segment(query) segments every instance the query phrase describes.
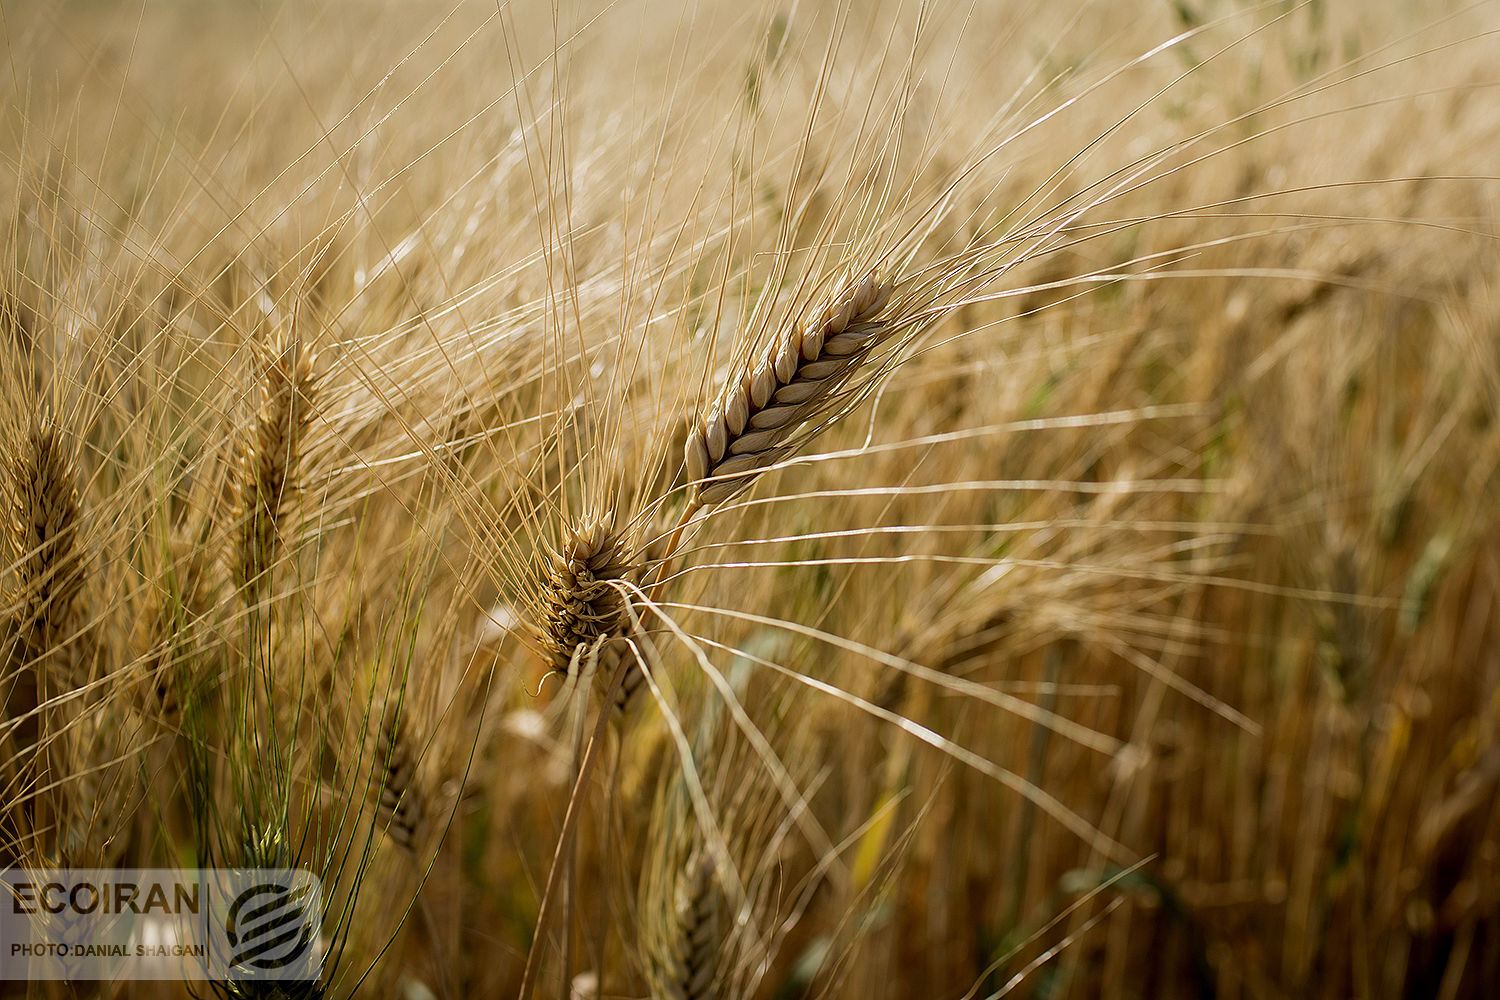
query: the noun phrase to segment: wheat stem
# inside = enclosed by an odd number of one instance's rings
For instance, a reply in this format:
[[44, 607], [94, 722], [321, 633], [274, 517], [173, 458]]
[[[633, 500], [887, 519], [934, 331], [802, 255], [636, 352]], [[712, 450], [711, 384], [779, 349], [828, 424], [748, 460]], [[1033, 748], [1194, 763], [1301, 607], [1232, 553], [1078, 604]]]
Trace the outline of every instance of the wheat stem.
[[[532, 942], [528, 953], [518, 1000], [531, 1000], [540, 968], [541, 949], [546, 938], [557, 896], [559, 879], [567, 865], [565, 861], [571, 849], [582, 807], [583, 795], [598, 759], [607, 725], [613, 714], [602, 709], [597, 716], [596, 723], [577, 773], [556, 845], [540, 904]], [[614, 700], [623, 681], [626, 661], [622, 660], [612, 674], [604, 699], [606, 706]]]

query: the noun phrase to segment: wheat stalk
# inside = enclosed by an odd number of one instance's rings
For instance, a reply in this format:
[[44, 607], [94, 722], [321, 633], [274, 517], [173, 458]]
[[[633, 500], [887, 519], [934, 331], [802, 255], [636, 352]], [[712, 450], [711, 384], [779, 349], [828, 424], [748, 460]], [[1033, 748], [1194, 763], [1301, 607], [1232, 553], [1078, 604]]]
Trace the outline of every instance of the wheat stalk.
[[277, 822], [279, 770], [286, 766], [283, 740], [292, 735], [290, 729], [277, 723], [276, 669], [285, 661], [276, 653], [279, 636], [271, 606], [273, 571], [291, 532], [288, 524], [301, 483], [308, 434], [319, 395], [312, 350], [300, 338], [294, 321], [274, 339], [258, 377], [260, 404], [242, 439], [235, 500], [234, 543], [229, 556], [235, 583], [244, 606], [245, 670], [241, 684], [229, 688], [229, 717], [236, 720], [240, 768], [230, 773], [237, 786], [244, 836], [254, 838]]
[[705, 415], [690, 429], [684, 449], [685, 469], [690, 482], [689, 510], [708, 507], [727, 501], [749, 487], [758, 473], [796, 448], [798, 431], [832, 403], [840, 386], [856, 371], [872, 349], [891, 331], [892, 325], [880, 319], [893, 287], [872, 270], [859, 280], [844, 280], [823, 305], [771, 343], [757, 361], [734, 373]]
[[[848, 277], [836, 283], [829, 297], [767, 346], [758, 359], [735, 370], [704, 415], [689, 425], [683, 450], [685, 475], [690, 484], [687, 505], [675, 529], [654, 544], [652, 596], [666, 577], [684, 529], [700, 511], [725, 502], [747, 489], [759, 473], [806, 442], [818, 430], [807, 426], [837, 403], [840, 389], [857, 372], [872, 350], [894, 332], [898, 324], [885, 314], [895, 284], [871, 268], [860, 278]], [[639, 662], [628, 662], [615, 709], [623, 714], [644, 680]]]
[[637, 657], [645, 655], [641, 649], [622, 648], [622, 644], [611, 644], [601, 656], [601, 672], [606, 676], [611, 676], [621, 657], [629, 658], [618, 693], [613, 703], [613, 709], [617, 717], [623, 717], [633, 703], [637, 694], [644, 685], [646, 677]]

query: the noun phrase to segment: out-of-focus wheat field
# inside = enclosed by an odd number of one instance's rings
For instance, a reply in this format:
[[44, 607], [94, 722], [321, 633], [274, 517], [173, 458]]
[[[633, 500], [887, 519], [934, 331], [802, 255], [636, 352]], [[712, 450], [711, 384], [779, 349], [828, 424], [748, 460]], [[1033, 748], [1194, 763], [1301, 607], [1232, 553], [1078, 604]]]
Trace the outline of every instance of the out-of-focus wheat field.
[[[222, 996], [569, 997], [1490, 998], [1500, 990], [1500, 3], [1415, 2], [748, 0], [691, 3], [341, 0], [11, 0], [0, 7], [0, 515], [0, 867], [302, 866], [324, 879], [323, 979], [296, 989], [216, 985]], [[776, 430], [756, 379], [782, 385], [836, 369], [827, 405]], [[689, 459], [701, 439], [709, 456], [763, 455], [771, 467], [722, 500]], [[3, 996], [157, 996], [181, 986], [9, 981]], [[843, 289], [866, 279], [892, 298], [837, 319]], [[847, 364], [828, 346], [846, 322], [875, 339]]]

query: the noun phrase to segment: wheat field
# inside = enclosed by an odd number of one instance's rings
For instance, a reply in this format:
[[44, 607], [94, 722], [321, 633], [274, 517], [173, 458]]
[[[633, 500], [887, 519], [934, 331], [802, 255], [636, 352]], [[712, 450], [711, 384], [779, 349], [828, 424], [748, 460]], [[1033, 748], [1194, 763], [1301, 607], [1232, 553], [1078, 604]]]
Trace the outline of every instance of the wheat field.
[[1500, 3], [985, 0], [539, 1], [6, 0], [0, 141], [0, 695], [0, 868], [301, 867], [321, 878], [320, 980], [291, 985], [0, 982], [0, 996], [744, 998], [1486, 998], [1500, 988]]

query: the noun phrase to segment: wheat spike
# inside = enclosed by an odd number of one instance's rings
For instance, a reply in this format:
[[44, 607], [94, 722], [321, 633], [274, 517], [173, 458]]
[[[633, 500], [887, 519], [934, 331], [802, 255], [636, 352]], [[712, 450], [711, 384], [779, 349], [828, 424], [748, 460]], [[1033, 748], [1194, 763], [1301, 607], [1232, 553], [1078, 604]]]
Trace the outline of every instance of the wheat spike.
[[239, 532], [235, 581], [248, 591], [271, 569], [277, 556], [286, 513], [297, 491], [297, 467], [314, 411], [317, 384], [313, 372], [315, 355], [294, 335], [289, 335], [278, 345], [261, 378], [261, 403], [243, 454], [240, 490]]
[[717, 971], [719, 896], [715, 879], [715, 865], [710, 856], [703, 854], [692, 857], [685, 868], [678, 892], [676, 934], [665, 986], [666, 996], [672, 1000], [707, 1000], [717, 995], [715, 980]]
[[62, 432], [45, 412], [33, 421], [23, 445], [10, 459], [10, 479], [13, 501], [9, 532], [16, 579], [14, 640], [22, 663], [33, 662], [53, 652], [60, 643], [66, 642], [79, 626], [73, 613], [84, 582], [84, 564], [79, 537], [81, 515], [75, 472]]
[[636, 695], [644, 685], [646, 678], [637, 656], [642, 654], [616, 644], [607, 648], [601, 659], [601, 673], [605, 676], [612, 676], [621, 656], [630, 658], [613, 704], [613, 710], [617, 716], [623, 717], [635, 700]]
[[376, 764], [379, 775], [377, 823], [398, 846], [409, 852], [415, 852], [420, 839], [424, 811], [422, 797], [415, 786], [416, 772], [415, 762], [411, 755], [404, 723], [397, 709], [393, 705], [383, 717], [376, 739]]
[[77, 685], [72, 668], [78, 657], [76, 639], [85, 617], [77, 612], [86, 573], [81, 540], [82, 520], [75, 468], [67, 438], [45, 409], [34, 417], [24, 436], [13, 447], [6, 469], [10, 503], [8, 535], [14, 586], [3, 602], [12, 609], [0, 640], [0, 681], [6, 720], [12, 722], [10, 760], [6, 761], [7, 781], [19, 790], [19, 826], [41, 832], [60, 821], [47, 804], [33, 797], [37, 784], [60, 780], [64, 773], [53, 759], [64, 755], [51, 736], [62, 728], [55, 712], [44, 708], [53, 695]]
[[620, 538], [605, 519], [590, 521], [570, 533], [560, 553], [554, 556], [551, 572], [544, 584], [543, 646], [555, 670], [566, 672], [578, 648], [591, 645], [600, 639], [622, 634], [626, 625], [623, 600], [614, 584], [629, 577], [635, 567]]
[[892, 285], [871, 271], [860, 280], [846, 280], [823, 306], [810, 312], [809, 318], [769, 345], [760, 359], [732, 377], [706, 415], [690, 431], [684, 448], [686, 476], [693, 483], [689, 498], [690, 506], [705, 507], [722, 503], [748, 488], [757, 473], [790, 452], [797, 431], [830, 403], [838, 387], [851, 375], [892, 326], [879, 318], [889, 299]]

